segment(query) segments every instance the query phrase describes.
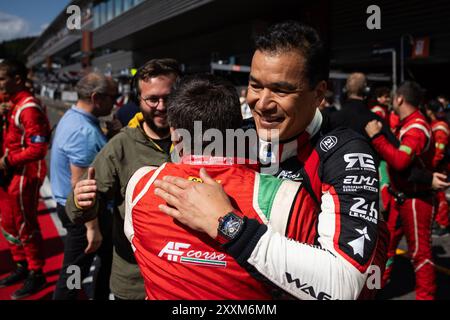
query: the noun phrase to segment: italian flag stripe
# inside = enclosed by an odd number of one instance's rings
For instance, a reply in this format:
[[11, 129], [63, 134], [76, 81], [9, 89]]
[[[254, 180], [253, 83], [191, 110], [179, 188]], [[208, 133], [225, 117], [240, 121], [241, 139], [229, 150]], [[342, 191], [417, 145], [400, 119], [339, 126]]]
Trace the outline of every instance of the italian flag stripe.
[[257, 200], [259, 208], [267, 219], [268, 221], [270, 218], [270, 214], [273, 204], [276, 195], [283, 181], [281, 180], [269, 175], [258, 174], [259, 178]]
[[226, 266], [226, 262], [224, 261], [220, 261], [201, 259], [185, 257], [181, 257], [181, 261], [184, 262], [201, 264], [220, 265]]

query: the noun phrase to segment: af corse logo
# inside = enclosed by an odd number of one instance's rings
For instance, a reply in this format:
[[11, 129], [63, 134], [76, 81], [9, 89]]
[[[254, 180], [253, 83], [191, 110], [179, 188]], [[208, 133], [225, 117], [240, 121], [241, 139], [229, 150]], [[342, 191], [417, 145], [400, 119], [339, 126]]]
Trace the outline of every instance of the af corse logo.
[[187, 243], [182, 243], [170, 241], [166, 244], [164, 248], [159, 252], [158, 257], [163, 257], [166, 255], [167, 260], [169, 261], [202, 266], [219, 267], [227, 267], [227, 262], [222, 260], [226, 259], [226, 255], [222, 253], [210, 252], [198, 250], [192, 250], [186, 251], [181, 249], [189, 249], [192, 245]]

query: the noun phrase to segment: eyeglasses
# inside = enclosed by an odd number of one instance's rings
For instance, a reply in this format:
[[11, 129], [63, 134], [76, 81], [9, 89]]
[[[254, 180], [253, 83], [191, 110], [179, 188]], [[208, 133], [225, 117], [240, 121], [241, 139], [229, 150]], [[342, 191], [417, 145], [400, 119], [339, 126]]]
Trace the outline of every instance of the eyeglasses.
[[162, 100], [164, 104], [165, 103], [166, 103], [168, 97], [167, 95], [165, 96], [152, 96], [144, 98], [143, 99], [141, 95], [140, 98], [141, 99], [142, 99], [148, 107], [152, 108], [156, 108]]

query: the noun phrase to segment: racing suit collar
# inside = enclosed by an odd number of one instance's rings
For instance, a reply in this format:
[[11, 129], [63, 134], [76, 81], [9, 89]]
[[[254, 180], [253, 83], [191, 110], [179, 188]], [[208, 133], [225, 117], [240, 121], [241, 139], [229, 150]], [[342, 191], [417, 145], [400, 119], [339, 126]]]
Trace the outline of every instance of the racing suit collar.
[[31, 95], [27, 90], [22, 90], [10, 96], [12, 97], [10, 98], [11, 102], [15, 105], [17, 104], [25, 98]]
[[271, 163], [281, 163], [290, 158], [298, 155], [299, 149], [303, 149], [303, 148], [310, 140], [313, 137], [318, 133], [322, 125], [323, 121], [323, 117], [319, 109], [317, 108], [313, 119], [304, 131], [290, 139], [284, 141], [280, 141], [278, 144], [269, 142], [259, 139], [259, 157], [266, 163], [268, 162], [268, 158], [271, 157]]
[[218, 165], [229, 166], [239, 164], [244, 165], [256, 171], [258, 170], [258, 164], [254, 161], [248, 159], [233, 157], [206, 156], [202, 155], [183, 155], [180, 161], [182, 164], [197, 165], [205, 166], [212, 165]]
[[418, 114], [421, 114], [419, 109], [415, 109], [417, 110], [415, 111], [402, 120], [400, 121], [399, 125], [400, 127], [411, 120], [412, 118], [416, 118]]

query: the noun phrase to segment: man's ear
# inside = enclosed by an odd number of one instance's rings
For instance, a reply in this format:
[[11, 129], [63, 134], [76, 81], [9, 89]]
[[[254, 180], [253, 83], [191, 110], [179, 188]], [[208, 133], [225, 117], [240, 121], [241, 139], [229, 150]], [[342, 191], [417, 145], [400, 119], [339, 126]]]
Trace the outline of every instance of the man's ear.
[[170, 127], [169, 128], [171, 136], [171, 140], [175, 145], [175, 141], [176, 142], [178, 141], [177, 136], [175, 129], [176, 128]]
[[317, 108], [320, 105], [324, 98], [327, 90], [327, 82], [323, 80], [316, 85], [316, 86], [314, 90], [315, 94], [315, 104]]
[[183, 138], [175, 128], [171, 127], [170, 128], [171, 140], [174, 148], [172, 154], [172, 162], [179, 162], [179, 157], [183, 157]]
[[94, 106], [99, 104], [101, 98], [99, 93], [95, 92], [92, 93], [90, 98], [91, 102]]
[[181, 142], [182, 141], [182, 137], [180, 137], [180, 136], [175, 128], [171, 127], [170, 128], [171, 140], [173, 145], [175, 146]]

